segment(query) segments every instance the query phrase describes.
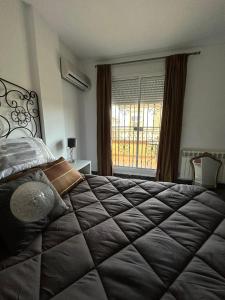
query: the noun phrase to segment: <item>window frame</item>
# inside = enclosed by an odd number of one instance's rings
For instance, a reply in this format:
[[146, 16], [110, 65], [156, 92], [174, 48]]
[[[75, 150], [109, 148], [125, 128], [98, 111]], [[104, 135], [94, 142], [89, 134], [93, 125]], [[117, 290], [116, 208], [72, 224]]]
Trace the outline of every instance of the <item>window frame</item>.
[[[153, 74], [155, 73], [143, 74], [134, 75], [114, 76], [112, 78], [112, 82], [115, 81], [134, 79], [138, 79], [139, 93], [138, 101], [136, 102], [138, 105], [138, 120], [137, 125], [138, 123], [137, 130], [137, 136], [136, 157], [136, 167], [118, 166], [116, 166], [112, 165], [113, 171], [113, 173], [118, 173], [122, 174], [146, 176], [155, 177], [156, 175], [156, 169], [148, 168], [142, 168], [138, 167], [138, 156], [139, 148], [140, 120], [140, 116], [141, 96], [141, 90], [142, 92], [141, 85], [141, 80], [144, 78], [159, 77], [163, 77], [165, 81], [165, 74], [155, 72], [157, 73]], [[155, 103], [159, 102], [162, 103], [162, 108], [163, 106], [163, 99], [162, 101], [158, 100], [160, 101], [152, 101], [150, 102]], [[112, 104], [116, 103], [116, 100], [114, 103], [112, 99]], [[161, 128], [161, 123], [160, 125], [160, 130]]]

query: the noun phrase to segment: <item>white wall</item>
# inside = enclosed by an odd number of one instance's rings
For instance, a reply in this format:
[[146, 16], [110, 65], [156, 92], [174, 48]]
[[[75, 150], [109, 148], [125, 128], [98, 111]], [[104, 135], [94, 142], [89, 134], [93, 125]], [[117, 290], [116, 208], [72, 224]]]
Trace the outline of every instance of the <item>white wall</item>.
[[[206, 46], [196, 49], [186, 49], [187, 53], [189, 51], [201, 50], [201, 55], [189, 56], [188, 66], [186, 90], [184, 105], [183, 121], [181, 143], [181, 149], [186, 148], [219, 149], [225, 150], [225, 45], [215, 45], [213, 46]], [[92, 79], [92, 88], [85, 96], [84, 102], [85, 104], [85, 127], [84, 144], [86, 148], [85, 158], [92, 160], [93, 170], [97, 170], [96, 135], [97, 137], [96, 126], [97, 122], [96, 117], [96, 70], [94, 66], [97, 62], [90, 62], [84, 65], [88, 76]], [[158, 53], [154, 56], [168, 55], [173, 53]], [[186, 52], [184, 50], [179, 52]]]
[[59, 42], [58, 37], [55, 32], [53, 32], [42, 18], [33, 10], [33, 19], [36, 47], [36, 57], [40, 88], [40, 100], [42, 105], [44, 125], [44, 134], [46, 143], [57, 157], [61, 155], [65, 156], [66, 152], [65, 143], [66, 138], [65, 133], [64, 107], [59, 64]]
[[19, 84], [28, 89], [33, 89], [38, 92], [41, 111], [43, 138], [56, 157], [62, 156], [66, 156], [66, 138], [70, 135], [75, 137], [79, 129], [78, 124], [78, 110], [80, 94], [76, 89], [62, 80], [59, 65], [59, 59], [61, 52], [66, 56], [70, 56], [70, 60], [75, 60], [70, 50], [59, 41], [59, 37], [31, 6], [24, 3], [19, 0], [0, 0], [0, 34], [1, 38], [0, 51], [0, 76], [13, 82]]
[[24, 15], [24, 5], [21, 1], [7, 0], [0, 0], [0, 35], [1, 39], [0, 48], [0, 77], [19, 84], [28, 88], [32, 87], [30, 78], [31, 72], [28, 58], [29, 56], [29, 51], [28, 47], [26, 25]]
[[196, 148], [218, 150], [225, 150], [225, 44], [205, 47], [201, 49], [201, 54], [196, 56], [192, 56], [189, 58], [188, 67], [186, 88], [184, 106], [181, 148]]
[[96, 74], [95, 62], [83, 64], [84, 71], [89, 77], [91, 81], [91, 85], [90, 90], [86, 91], [83, 96], [83, 100], [82, 107], [83, 111], [82, 130], [82, 154], [83, 159], [87, 159], [92, 161], [92, 170], [97, 171], [97, 115], [96, 92], [96, 79], [97, 72]]
[[[83, 98], [84, 92], [80, 90], [70, 83], [64, 80], [61, 80], [62, 82], [63, 103], [64, 107], [65, 123], [65, 130], [66, 138], [71, 137], [75, 137], [77, 140], [77, 145], [75, 151], [75, 158], [82, 158], [82, 147], [83, 117]], [[60, 55], [62, 56], [74, 65], [78, 70], [82, 69], [82, 65], [68, 48], [64, 43], [60, 41]]]

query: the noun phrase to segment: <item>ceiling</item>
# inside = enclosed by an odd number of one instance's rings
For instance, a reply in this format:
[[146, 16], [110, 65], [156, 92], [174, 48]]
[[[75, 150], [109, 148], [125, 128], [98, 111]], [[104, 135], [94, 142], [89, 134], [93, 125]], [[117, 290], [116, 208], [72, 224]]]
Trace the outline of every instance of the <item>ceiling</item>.
[[225, 41], [225, 0], [27, 0], [25, 1], [33, 5], [50, 25], [59, 35], [62, 41], [64, 41], [78, 57], [85, 59], [107, 59], [115, 57], [127, 55], [188, 47], [198, 46], [204, 44]]

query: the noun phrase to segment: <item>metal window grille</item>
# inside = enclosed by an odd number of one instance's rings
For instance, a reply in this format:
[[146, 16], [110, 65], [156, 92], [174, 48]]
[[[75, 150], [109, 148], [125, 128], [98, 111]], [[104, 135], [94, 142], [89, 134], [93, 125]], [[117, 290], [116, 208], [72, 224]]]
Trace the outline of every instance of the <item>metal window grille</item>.
[[145, 77], [141, 77], [125, 79], [116, 79], [112, 81], [112, 159], [114, 167], [145, 168], [150, 169], [156, 169], [157, 161], [159, 138], [161, 123], [162, 106], [163, 102], [164, 76], [147, 76]]

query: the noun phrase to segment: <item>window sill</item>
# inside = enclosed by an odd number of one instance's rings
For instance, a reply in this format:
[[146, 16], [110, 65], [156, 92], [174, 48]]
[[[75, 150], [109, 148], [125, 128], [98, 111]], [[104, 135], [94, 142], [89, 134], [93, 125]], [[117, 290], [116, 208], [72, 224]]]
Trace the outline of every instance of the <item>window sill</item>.
[[156, 170], [152, 169], [141, 168], [137, 168], [121, 167], [113, 167], [113, 173], [120, 174], [128, 175], [143, 176], [154, 178], [156, 177]]

